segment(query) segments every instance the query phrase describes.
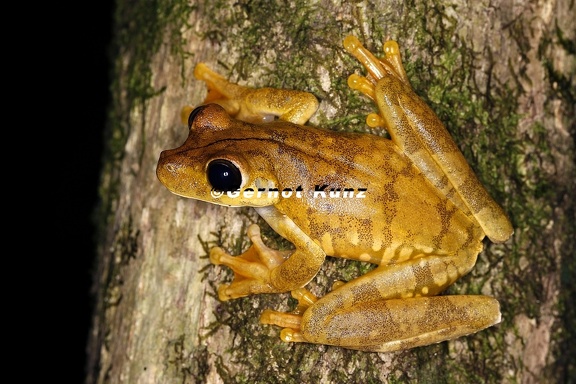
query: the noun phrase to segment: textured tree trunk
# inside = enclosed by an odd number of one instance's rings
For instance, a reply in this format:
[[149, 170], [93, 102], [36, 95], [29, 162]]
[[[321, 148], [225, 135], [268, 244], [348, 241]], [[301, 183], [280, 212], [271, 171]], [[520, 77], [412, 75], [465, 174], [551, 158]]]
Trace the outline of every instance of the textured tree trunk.
[[[96, 305], [89, 349], [88, 383], [281, 383], [418, 382], [498, 383], [569, 382], [575, 377], [575, 311], [573, 307], [575, 262], [574, 158], [576, 81], [574, 3], [570, 0], [433, 1], [339, 2], [200, 1], [193, 3], [161, 1], [117, 1], [114, 101], [110, 113], [107, 161], [103, 171], [99, 259], [94, 286]], [[208, 264], [207, 250], [217, 244], [238, 255], [248, 245], [244, 231], [249, 222], [263, 223], [252, 210], [219, 207], [172, 195], [156, 178], [155, 169], [160, 151], [181, 145], [188, 133], [179, 116], [182, 105], [200, 103], [205, 95], [205, 85], [192, 77], [194, 64], [204, 61], [234, 81], [247, 85], [291, 88], [313, 92], [322, 103], [311, 124], [333, 129], [367, 131], [363, 117], [375, 107], [345, 86], [349, 73], [363, 71], [342, 49], [342, 38], [353, 33], [375, 53], [387, 36], [398, 41], [412, 85], [438, 114], [489, 191], [510, 215], [516, 231], [512, 239], [498, 246], [487, 242], [474, 270], [449, 289], [451, 293], [482, 293], [496, 296], [502, 304], [503, 323], [468, 337], [396, 353], [369, 353], [309, 344], [285, 344], [278, 339], [278, 329], [258, 323], [262, 309], [288, 310], [294, 304], [287, 294], [254, 296], [222, 303], [215, 297], [216, 286], [231, 279], [229, 270]], [[347, 280], [367, 270], [363, 264], [329, 258], [311, 285], [326, 290], [334, 280]], [[264, 233], [274, 247], [288, 245], [267, 229]]]

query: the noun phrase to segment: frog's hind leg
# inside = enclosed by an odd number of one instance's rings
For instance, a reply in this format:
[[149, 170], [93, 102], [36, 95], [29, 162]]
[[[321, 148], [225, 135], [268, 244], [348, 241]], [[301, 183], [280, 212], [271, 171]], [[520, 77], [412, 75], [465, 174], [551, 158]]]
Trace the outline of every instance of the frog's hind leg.
[[397, 43], [393, 41], [387, 41], [384, 45], [385, 59], [380, 60], [376, 58], [353, 36], [348, 36], [344, 41], [344, 47], [359, 60], [369, 73], [369, 78], [351, 74], [348, 80], [349, 86], [363, 93], [376, 102], [380, 113], [370, 115], [367, 120], [367, 124], [373, 127], [385, 127], [395, 144], [399, 147], [438, 189], [463, 211], [475, 218], [489, 238], [494, 242], [503, 242], [511, 236], [513, 229], [502, 209], [490, 196], [478, 179], [443, 124], [429, 106], [414, 93], [406, 77]]
[[435, 296], [471, 269], [476, 259], [471, 253], [448, 256], [430, 255], [393, 265], [382, 265], [370, 272], [345, 284], [339, 284], [337, 288], [320, 299], [299, 300], [299, 307], [294, 313], [264, 312], [261, 318], [262, 323], [282, 326], [281, 338], [285, 341], [325, 344], [360, 350], [386, 352], [436, 343], [476, 332], [500, 322], [499, 304], [494, 298], [486, 296]]
[[499, 304], [495, 298], [480, 295], [425, 296], [402, 299], [385, 299], [365, 300], [371, 293], [372, 288], [369, 284], [351, 289], [345, 285], [320, 299], [308, 308], [299, 300], [299, 307], [291, 313], [283, 313], [265, 309], [261, 317], [261, 323], [277, 325], [283, 328], [279, 337], [286, 342], [304, 342], [330, 345], [353, 349], [377, 352], [389, 352], [437, 343], [477, 332], [500, 322], [501, 318]]

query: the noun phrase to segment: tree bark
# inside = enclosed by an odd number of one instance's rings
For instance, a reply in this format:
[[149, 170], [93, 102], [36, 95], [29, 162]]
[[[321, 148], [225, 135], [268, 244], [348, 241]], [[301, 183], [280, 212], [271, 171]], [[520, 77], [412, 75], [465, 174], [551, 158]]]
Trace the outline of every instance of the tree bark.
[[[574, 158], [576, 79], [574, 2], [569, 0], [504, 0], [411, 2], [329, 1], [200, 1], [192, 3], [160, 1], [117, 1], [113, 95], [108, 131], [106, 163], [102, 173], [98, 269], [94, 277], [95, 306], [86, 383], [182, 383], [425, 382], [508, 383], [569, 382], [576, 374], [575, 309], [570, 305], [576, 292], [574, 280], [575, 262]], [[487, 241], [474, 270], [449, 289], [451, 293], [481, 293], [496, 296], [502, 304], [503, 320], [498, 326], [450, 342], [393, 353], [366, 353], [313, 344], [286, 344], [278, 339], [278, 329], [258, 323], [262, 309], [289, 310], [294, 303], [287, 294], [253, 296], [224, 303], [217, 300], [216, 287], [232, 278], [228, 270], [208, 264], [207, 250], [218, 244], [237, 255], [248, 246], [244, 230], [251, 221], [265, 225], [250, 209], [225, 208], [174, 196], [156, 179], [155, 170], [160, 151], [181, 145], [188, 133], [179, 116], [182, 105], [198, 105], [205, 96], [205, 85], [192, 77], [194, 64], [204, 61], [236, 82], [247, 85], [298, 89], [313, 92], [322, 105], [310, 124], [338, 130], [368, 131], [363, 118], [375, 107], [345, 85], [349, 73], [363, 73], [358, 64], [342, 50], [342, 38], [352, 33], [376, 53], [387, 36], [398, 41], [412, 86], [438, 114], [489, 191], [510, 215], [516, 232], [511, 240], [498, 246]], [[311, 286], [324, 291], [335, 280], [347, 280], [367, 270], [365, 264], [329, 258]], [[290, 246], [268, 229], [263, 232], [274, 248]]]

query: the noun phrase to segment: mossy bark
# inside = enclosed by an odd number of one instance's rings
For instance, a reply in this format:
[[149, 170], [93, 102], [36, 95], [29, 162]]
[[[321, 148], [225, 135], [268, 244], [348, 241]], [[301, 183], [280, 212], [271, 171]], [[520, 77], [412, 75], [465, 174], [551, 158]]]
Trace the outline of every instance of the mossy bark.
[[[575, 293], [575, 165], [575, 54], [574, 1], [566, 0], [431, 1], [341, 2], [200, 1], [195, 3], [159, 1], [117, 1], [115, 37], [114, 99], [110, 111], [106, 163], [102, 173], [98, 268], [94, 285], [96, 305], [90, 343], [87, 383], [151, 383], [462, 382], [569, 382], [576, 374], [575, 309], [569, 304]], [[286, 310], [294, 304], [287, 295], [263, 295], [221, 303], [215, 298], [215, 286], [230, 279], [228, 270], [209, 265], [206, 250], [218, 243], [236, 255], [246, 248], [245, 227], [258, 219], [250, 210], [218, 207], [172, 195], [156, 180], [155, 169], [160, 151], [181, 145], [188, 131], [178, 118], [182, 105], [199, 103], [205, 95], [204, 84], [193, 79], [192, 68], [203, 60], [233, 80], [247, 85], [292, 88], [315, 93], [322, 106], [310, 123], [338, 130], [367, 131], [363, 118], [374, 106], [346, 87], [347, 76], [361, 67], [342, 50], [342, 38], [353, 33], [373, 51], [379, 51], [386, 36], [399, 42], [409, 77], [415, 89], [440, 116], [484, 184], [511, 217], [516, 233], [506, 244], [494, 245], [487, 241], [475, 269], [449, 289], [451, 293], [483, 293], [496, 296], [502, 303], [502, 324], [458, 340], [396, 353], [378, 354], [307, 344], [285, 344], [278, 339], [278, 329], [257, 323], [263, 308]], [[361, 263], [330, 259], [311, 285], [324, 290], [334, 281], [349, 279], [367, 270]], [[276, 247], [290, 246], [266, 229], [267, 239]]]

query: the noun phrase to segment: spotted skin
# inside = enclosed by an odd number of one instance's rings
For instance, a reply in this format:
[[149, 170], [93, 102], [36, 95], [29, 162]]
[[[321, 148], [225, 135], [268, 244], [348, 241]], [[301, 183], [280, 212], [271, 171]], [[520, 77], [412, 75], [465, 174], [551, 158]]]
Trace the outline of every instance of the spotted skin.
[[[294, 244], [294, 251], [279, 251], [268, 248], [263, 242], [257, 225], [251, 225], [247, 230], [252, 246], [240, 256], [231, 256], [218, 246], [210, 251], [212, 264], [228, 266], [235, 272], [233, 281], [218, 288], [219, 299], [226, 300], [261, 293], [291, 292], [300, 304], [292, 314], [265, 310], [260, 322], [282, 327], [281, 337], [284, 341], [326, 344], [359, 350], [386, 352], [426, 345], [477, 332], [500, 321], [499, 304], [494, 298], [486, 296], [436, 296], [474, 267], [485, 235], [495, 242], [507, 241], [513, 231], [507, 217], [482, 186], [445, 128], [430, 108], [412, 91], [401, 62], [398, 45], [390, 40], [384, 44], [385, 59], [377, 59], [353, 36], [344, 39], [344, 48], [358, 59], [368, 71], [368, 76], [351, 75], [348, 84], [375, 102], [379, 113], [368, 115], [367, 124], [387, 131], [392, 139], [376, 135], [335, 132], [304, 125], [316, 110], [318, 103], [312, 95], [304, 92], [268, 88], [254, 89], [232, 84], [203, 64], [196, 66], [195, 76], [207, 83], [209, 91], [205, 104], [197, 109], [184, 108], [183, 121], [189, 121], [190, 136], [181, 147], [162, 152], [157, 167], [158, 178], [172, 193], [220, 205], [253, 207], [275, 231]], [[326, 296], [317, 298], [303, 287], [317, 274], [327, 255], [377, 264], [375, 269], [349, 282], [338, 282]], [[241, 179], [237, 194], [214, 195], [208, 165], [217, 158], [236, 168]], [[273, 187], [278, 193], [267, 193]]]

